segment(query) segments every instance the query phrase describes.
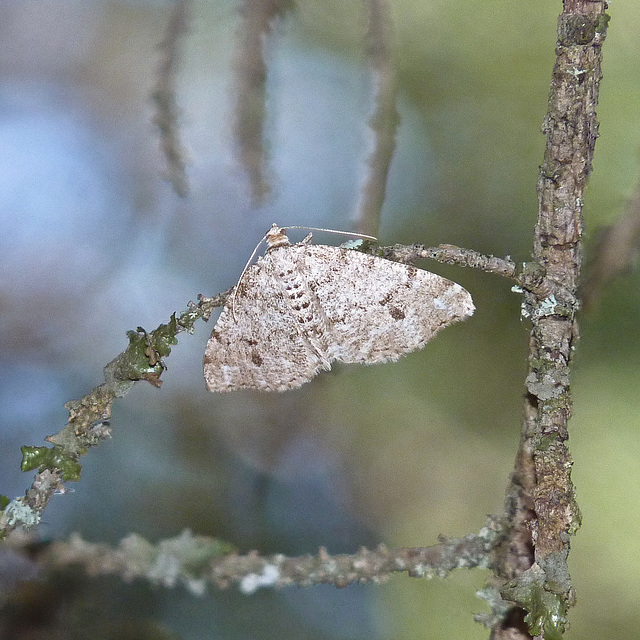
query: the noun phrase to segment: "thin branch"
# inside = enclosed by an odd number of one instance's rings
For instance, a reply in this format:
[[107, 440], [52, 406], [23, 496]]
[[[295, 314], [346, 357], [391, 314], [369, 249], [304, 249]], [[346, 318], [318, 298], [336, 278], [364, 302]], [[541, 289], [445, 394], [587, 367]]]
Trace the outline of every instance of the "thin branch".
[[166, 176], [178, 196], [185, 197], [189, 194], [189, 186], [186, 174], [186, 168], [185, 152], [180, 140], [178, 121], [180, 112], [176, 99], [176, 71], [179, 59], [179, 50], [182, 37], [187, 31], [189, 8], [189, 0], [176, 0], [172, 14], [167, 26], [165, 38], [160, 47], [161, 56], [158, 77], [152, 96], [157, 109], [154, 119], [155, 124], [159, 127], [161, 147], [166, 163]]
[[79, 457], [87, 453], [88, 449], [111, 437], [111, 430], [108, 422], [114, 400], [127, 394], [138, 381], [145, 380], [156, 386], [161, 386], [160, 377], [164, 369], [163, 359], [170, 354], [171, 346], [177, 344], [177, 335], [186, 331], [192, 333], [195, 322], [200, 319], [208, 320], [214, 308], [222, 306], [229, 295], [228, 291], [211, 298], [199, 297], [199, 304], [189, 303], [188, 309], [176, 317], [174, 313], [169, 322], [148, 333], [140, 327], [135, 331], [128, 331], [129, 346], [105, 367], [105, 382], [95, 388], [81, 399], [68, 402], [64, 406], [69, 410], [69, 421], [61, 431], [46, 438], [54, 447], [22, 447], [23, 456], [22, 471], [38, 469], [31, 486], [23, 497], [19, 497], [9, 502], [0, 512], [0, 539], [18, 527], [29, 528], [38, 523], [53, 494], [66, 492], [64, 482], [78, 480], [81, 472]]
[[182, 584], [195, 593], [202, 594], [207, 584], [220, 588], [235, 586], [247, 595], [261, 588], [276, 588], [293, 585], [332, 584], [341, 588], [353, 583], [382, 582], [395, 573], [405, 572], [412, 577], [444, 577], [454, 569], [490, 566], [492, 551], [502, 535], [502, 524], [490, 518], [478, 534], [471, 534], [461, 538], [440, 538], [439, 544], [428, 547], [389, 549], [382, 544], [374, 550], [361, 549], [355, 554], [330, 556], [323, 547], [316, 554], [290, 558], [280, 554], [261, 557], [256, 551], [240, 556], [226, 543], [214, 538], [193, 535], [188, 530], [176, 537], [153, 544], [135, 533], [122, 540], [117, 548], [85, 541], [76, 534], [67, 541], [57, 541], [43, 548], [39, 557], [42, 566], [56, 569], [73, 565], [81, 565], [89, 575], [120, 575], [124, 580], [142, 579], [168, 587]]
[[570, 391], [570, 364], [577, 336], [575, 314], [578, 308], [577, 291], [581, 270], [582, 210], [584, 188], [591, 168], [598, 127], [595, 113], [601, 76], [601, 48], [605, 37], [608, 18], [605, 13], [606, 2], [597, 0], [566, 0], [558, 24], [558, 39], [548, 109], [543, 128], [548, 140], [538, 182], [539, 211], [534, 240], [534, 259], [545, 280], [545, 287], [536, 292], [525, 290], [524, 299], [532, 321], [521, 446], [507, 494], [506, 515], [513, 519], [513, 530], [499, 567], [499, 575], [509, 581], [502, 589], [502, 597], [517, 604], [506, 617], [522, 621], [522, 609], [526, 610], [528, 631], [516, 624], [511, 626], [504, 621], [493, 628], [493, 639], [559, 638], [564, 631], [567, 611], [575, 599], [567, 564], [571, 536], [579, 526], [580, 518], [570, 474], [572, 460], [567, 447], [568, 421], [572, 411]]
[[529, 287], [529, 282], [518, 276], [516, 264], [509, 258], [498, 258], [491, 255], [481, 254], [475, 251], [447, 244], [428, 248], [418, 244], [412, 245], [396, 245], [381, 248], [382, 255], [386, 258], [406, 263], [412, 263], [420, 259], [431, 259], [443, 263], [473, 268], [505, 277], [513, 279], [520, 284], [526, 282]]
[[396, 106], [397, 86], [392, 53], [392, 22], [390, 6], [388, 0], [367, 0], [369, 12], [369, 25], [365, 40], [366, 57], [372, 70], [376, 87], [375, 110], [369, 122], [374, 140], [374, 148], [367, 161], [368, 169], [355, 220], [355, 230], [365, 234], [374, 234], [378, 232], [382, 207], [384, 202], [389, 171], [396, 145], [396, 133], [400, 120]]

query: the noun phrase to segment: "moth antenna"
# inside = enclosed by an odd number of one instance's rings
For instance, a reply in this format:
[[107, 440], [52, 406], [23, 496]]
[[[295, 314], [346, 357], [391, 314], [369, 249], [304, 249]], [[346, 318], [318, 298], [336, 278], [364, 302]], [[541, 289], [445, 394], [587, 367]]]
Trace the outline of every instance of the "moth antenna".
[[265, 234], [255, 247], [249, 259], [245, 265], [242, 271], [239, 279], [235, 287], [231, 300], [231, 306], [232, 316], [235, 322], [236, 321], [235, 312], [235, 301], [236, 295], [245, 274], [260, 247], [267, 238], [266, 232]]
[[301, 229], [306, 230], [326, 232], [340, 235], [344, 235], [368, 239], [376, 241], [378, 240], [377, 237], [366, 234], [354, 232], [350, 232], [331, 229], [326, 228], [322, 228], [303, 226], [284, 226], [281, 228], [288, 229]]

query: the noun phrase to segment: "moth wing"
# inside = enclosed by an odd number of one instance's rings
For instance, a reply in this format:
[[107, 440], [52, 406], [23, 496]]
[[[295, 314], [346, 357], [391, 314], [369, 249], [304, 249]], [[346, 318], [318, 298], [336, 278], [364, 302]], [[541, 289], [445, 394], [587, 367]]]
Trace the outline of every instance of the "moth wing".
[[299, 265], [308, 275], [309, 286], [316, 295], [332, 329], [335, 343], [329, 351], [331, 357], [347, 363], [374, 363], [397, 359], [402, 355], [423, 347], [440, 329], [472, 315], [475, 308], [469, 293], [458, 284], [431, 272], [345, 248], [317, 245], [295, 245], [292, 250], [298, 252]]
[[206, 348], [204, 360], [204, 374], [207, 390], [214, 392], [222, 392], [240, 389], [254, 389], [266, 391], [281, 391], [298, 387], [312, 379], [325, 366], [306, 340], [301, 336], [273, 272], [273, 261], [268, 253], [245, 272], [236, 295], [231, 295], [214, 328]]

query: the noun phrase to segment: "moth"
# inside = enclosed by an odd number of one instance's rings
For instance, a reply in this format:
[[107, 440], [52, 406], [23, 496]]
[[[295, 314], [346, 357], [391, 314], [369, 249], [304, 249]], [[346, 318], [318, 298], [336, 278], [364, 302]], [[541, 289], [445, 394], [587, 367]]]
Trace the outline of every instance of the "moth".
[[207, 345], [204, 360], [204, 374], [207, 390], [215, 392], [249, 389], [268, 391], [283, 391], [296, 388], [309, 381], [321, 371], [330, 369], [332, 362], [371, 364], [397, 360], [401, 356], [423, 347], [440, 329], [471, 316], [475, 308], [470, 294], [458, 284], [428, 271], [342, 247], [311, 244], [311, 234], [300, 243], [291, 244], [284, 229], [274, 224], [266, 234], [267, 248], [264, 255], [245, 270], [217, 321]]

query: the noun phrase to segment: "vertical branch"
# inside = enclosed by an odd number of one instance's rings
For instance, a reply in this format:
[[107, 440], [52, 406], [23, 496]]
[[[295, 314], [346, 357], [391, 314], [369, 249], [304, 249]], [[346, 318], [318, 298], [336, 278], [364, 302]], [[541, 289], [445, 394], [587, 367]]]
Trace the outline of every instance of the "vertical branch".
[[[539, 212], [535, 229], [534, 252], [535, 266], [531, 270], [543, 284], [525, 293], [523, 310], [532, 320], [522, 439], [506, 510], [518, 509], [511, 539], [501, 560], [500, 572], [505, 579], [514, 578], [502, 590], [502, 596], [526, 610], [525, 625], [494, 628], [493, 638], [560, 638], [564, 630], [567, 608], [573, 604], [573, 593], [567, 563], [571, 536], [579, 527], [580, 519], [570, 475], [572, 460], [567, 446], [568, 422], [572, 409], [570, 390], [570, 363], [577, 334], [575, 315], [578, 307], [577, 294], [581, 268], [582, 210], [584, 188], [591, 168], [598, 126], [595, 112], [601, 75], [601, 49], [606, 33], [606, 2], [599, 0], [566, 0], [558, 24], [558, 38], [548, 108], [543, 127], [547, 142], [538, 182]], [[529, 567], [524, 570], [526, 555], [520, 555], [514, 563], [513, 549], [519, 544], [522, 551], [530, 549]], [[512, 609], [512, 618], [518, 618], [517, 609]], [[529, 542], [521, 538], [526, 532]]]
[[170, 181], [175, 192], [180, 196], [184, 197], [188, 195], [189, 187], [185, 169], [185, 153], [180, 141], [178, 129], [178, 122], [179, 110], [176, 103], [175, 75], [178, 62], [180, 41], [187, 29], [189, 7], [188, 0], [176, 0], [173, 12], [168, 24], [165, 39], [160, 45], [161, 55], [160, 66], [156, 85], [152, 95], [157, 111], [153, 120], [160, 130], [161, 147], [166, 163], [166, 177]]
[[267, 68], [264, 56], [264, 40], [270, 33], [275, 19], [286, 12], [292, 4], [292, 0], [243, 0], [241, 8], [242, 20], [240, 38], [235, 61], [235, 80], [237, 95], [236, 113], [234, 131], [240, 163], [248, 174], [253, 204], [258, 205], [262, 203], [270, 190], [267, 174], [267, 159], [264, 144], [264, 131], [266, 112], [266, 88]]
[[400, 120], [396, 107], [397, 86], [391, 48], [392, 22], [388, 0], [368, 0], [369, 14], [369, 23], [365, 41], [367, 58], [372, 69], [376, 86], [375, 110], [369, 122], [374, 138], [374, 148], [367, 161], [368, 169], [356, 215], [355, 230], [361, 233], [372, 235], [378, 234], [382, 206], [384, 202], [389, 169], [396, 144], [395, 135]]

